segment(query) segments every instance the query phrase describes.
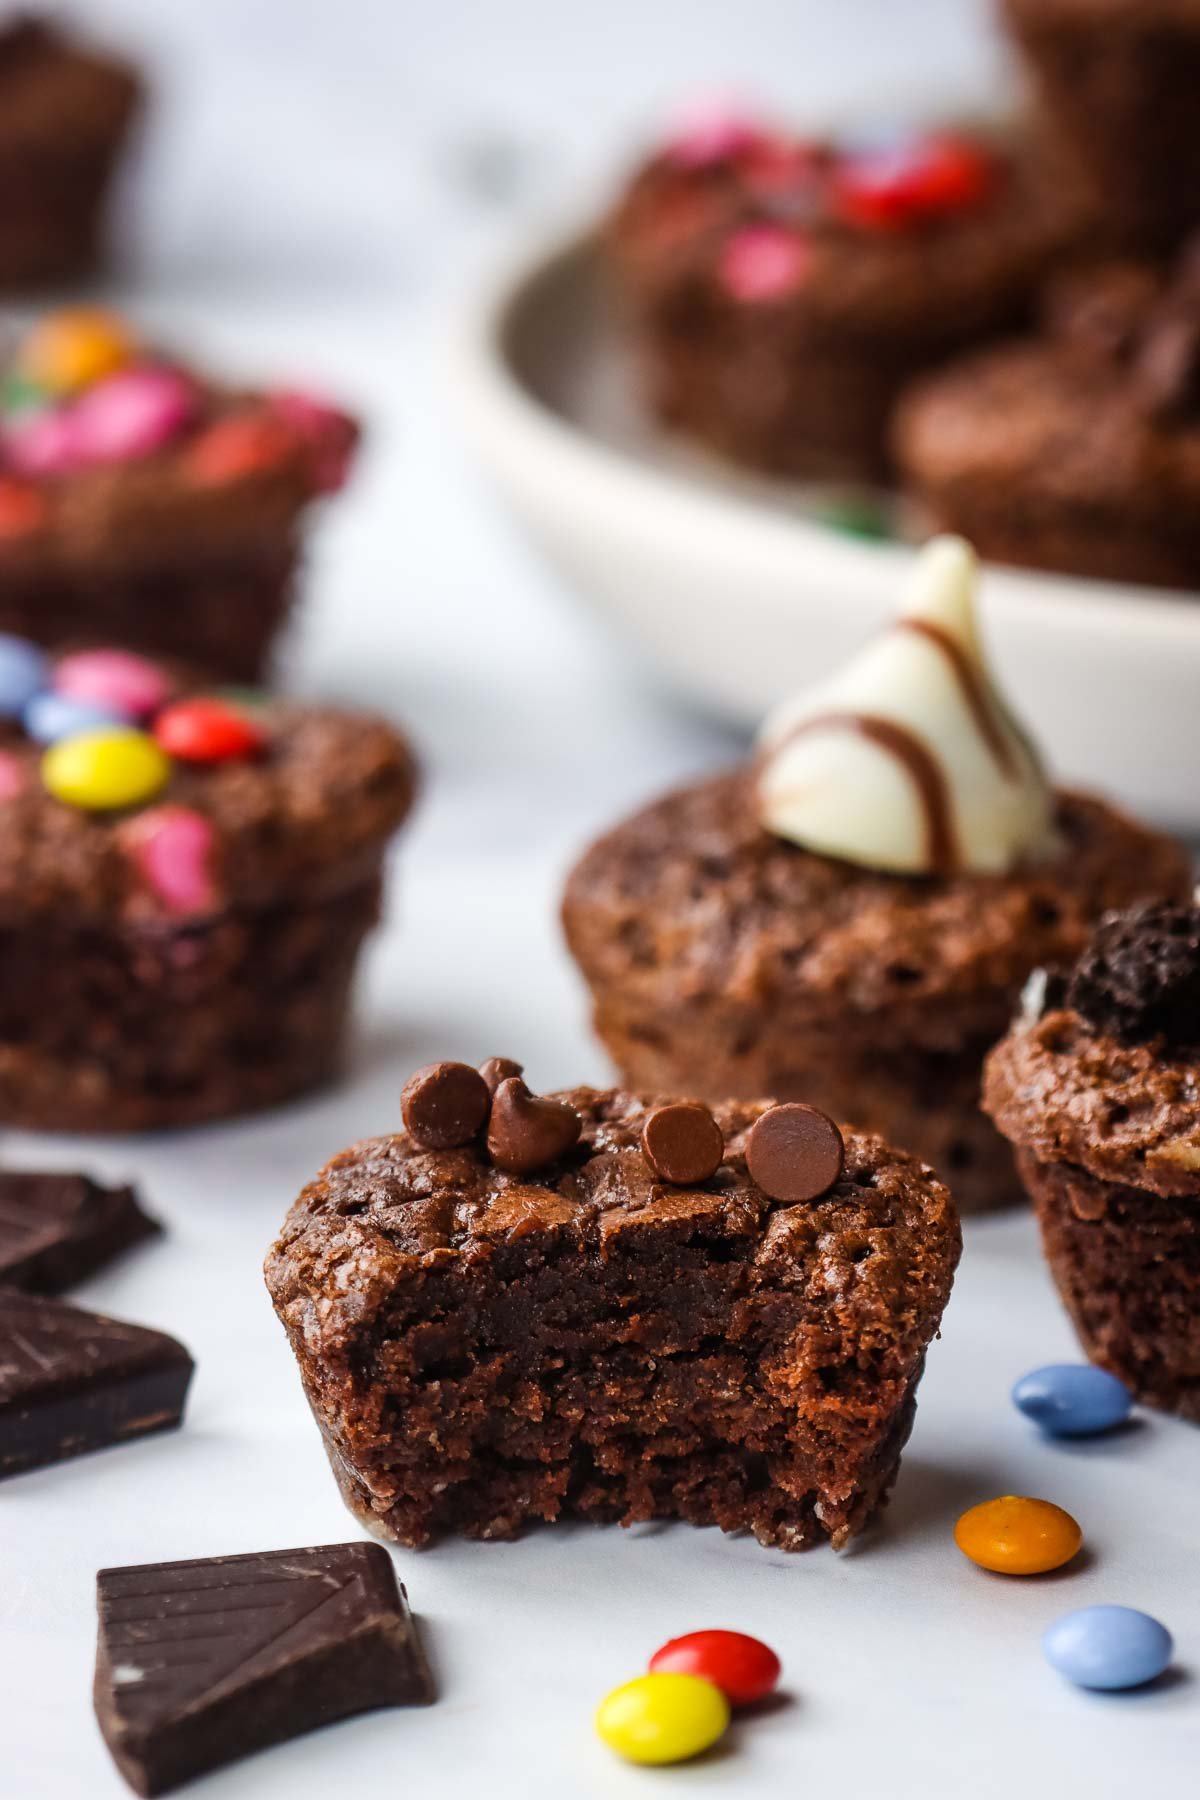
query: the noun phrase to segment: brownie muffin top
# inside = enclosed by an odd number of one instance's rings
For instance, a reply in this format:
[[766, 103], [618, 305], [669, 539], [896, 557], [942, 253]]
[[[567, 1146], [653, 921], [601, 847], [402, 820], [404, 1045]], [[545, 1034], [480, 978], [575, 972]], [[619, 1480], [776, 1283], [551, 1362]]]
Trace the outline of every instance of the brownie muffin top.
[[[275, 699], [250, 691], [213, 695], [200, 690], [180, 671], [119, 650], [81, 651], [51, 660], [21, 640], [0, 637], [0, 918], [8, 925], [38, 915], [82, 919], [199, 920], [235, 906], [266, 906], [299, 892], [314, 899], [371, 877], [383, 842], [407, 813], [415, 790], [415, 763], [403, 738], [382, 719]], [[17, 707], [21, 682], [28, 692], [22, 709]]]
[[1056, 19], [1089, 21], [1094, 19], [1100, 28], [1124, 21], [1141, 29], [1162, 20], [1200, 28], [1200, 0], [1001, 0], [1003, 10], [1017, 24], [1035, 26], [1051, 23]]
[[591, 847], [569, 879], [563, 913], [570, 945], [592, 980], [610, 981], [653, 1006], [672, 1006], [705, 996], [761, 1007], [784, 1003], [791, 1014], [834, 1024], [848, 1012], [878, 1016], [881, 1046], [890, 1030], [933, 1049], [961, 1044], [963, 1031], [1003, 1030], [1013, 994], [1031, 966], [1077, 955], [1098, 912], [1151, 893], [1184, 894], [1189, 882], [1188, 860], [1180, 848], [1091, 797], [1067, 793], [1057, 795], [1057, 850], [1047, 858], [999, 875], [902, 876], [876, 871], [808, 851], [764, 829], [756, 817], [754, 765], [670, 794], [617, 827]]
[[1200, 1195], [1200, 906], [1159, 902], [1104, 917], [1071, 970], [1050, 970], [1032, 979], [1023, 1014], [987, 1061], [983, 1104], [1003, 1133], [1042, 1162], [1075, 1163], [1101, 1179], [1130, 1183], [1163, 1195]]
[[65, 36], [44, 20], [18, 17], [0, 28], [0, 155], [27, 149], [60, 159], [118, 136], [128, 126], [140, 97], [140, 81], [131, 66]]
[[358, 435], [356, 422], [321, 399], [293, 390], [253, 391], [219, 384], [137, 339], [121, 319], [93, 308], [47, 315], [10, 351], [0, 378], [0, 574], [19, 579], [52, 578], [56, 572], [103, 576], [153, 564], [157, 557], [205, 564], [235, 555], [274, 554], [306, 504], [344, 481]]
[[929, 131], [871, 146], [811, 140], [729, 119], [685, 131], [637, 171], [605, 226], [604, 239], [624, 279], [643, 304], [785, 310], [813, 336], [925, 342], [932, 335], [964, 336], [992, 320], [1006, 299], [1023, 299], [1050, 256], [1074, 238], [1082, 210], [1069, 182], [1051, 176], [1040, 148], [1001, 143], [959, 130]]
[[1134, 263], [1112, 264], [1079, 273], [1051, 287], [1043, 333], [1034, 339], [980, 352], [916, 383], [901, 402], [893, 429], [900, 467], [937, 492], [968, 485], [1003, 492], [1034, 486], [1046, 505], [1118, 508], [1124, 517], [1175, 524], [1200, 503], [1200, 256], [1193, 247], [1169, 272]]
[[823, 1195], [802, 1204], [780, 1205], [759, 1187], [746, 1166], [751, 1128], [774, 1108], [771, 1102], [729, 1103], [711, 1110], [724, 1139], [723, 1159], [709, 1179], [686, 1186], [663, 1181], [642, 1149], [642, 1132], [655, 1109], [677, 1103], [611, 1090], [576, 1088], [545, 1098], [550, 1106], [571, 1110], [579, 1121], [578, 1141], [535, 1173], [515, 1174], [496, 1166], [482, 1136], [454, 1149], [424, 1150], [409, 1130], [357, 1144], [335, 1157], [294, 1203], [266, 1263], [267, 1283], [277, 1307], [314, 1353], [354, 1341], [386, 1305], [399, 1277], [413, 1266], [495, 1254], [541, 1260], [553, 1244], [603, 1258], [638, 1249], [643, 1240], [747, 1244], [746, 1261], [769, 1284], [779, 1282], [781, 1268], [795, 1267], [818, 1308], [849, 1301], [859, 1313], [876, 1313], [892, 1334], [902, 1334], [910, 1318], [943, 1304], [959, 1253], [960, 1233], [953, 1201], [929, 1168], [874, 1135], [846, 1129], [841, 1173]]

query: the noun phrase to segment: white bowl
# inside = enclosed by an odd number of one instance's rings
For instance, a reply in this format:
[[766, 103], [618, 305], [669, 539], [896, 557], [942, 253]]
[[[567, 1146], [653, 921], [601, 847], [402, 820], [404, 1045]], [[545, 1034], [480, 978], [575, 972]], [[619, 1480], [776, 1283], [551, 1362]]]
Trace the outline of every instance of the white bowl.
[[[905, 544], [855, 540], [802, 516], [803, 489], [748, 478], [674, 443], [640, 412], [627, 356], [608, 312], [594, 252], [584, 237], [545, 246], [494, 287], [456, 338], [452, 368], [459, 413], [475, 449], [520, 518], [581, 594], [615, 618], [677, 690], [724, 719], [753, 728], [774, 702], [838, 664], [889, 613], [913, 551]], [[1178, 830], [1200, 829], [1200, 596], [991, 566], [982, 589], [986, 628], [1003, 680], [1059, 777], [1095, 788]]]

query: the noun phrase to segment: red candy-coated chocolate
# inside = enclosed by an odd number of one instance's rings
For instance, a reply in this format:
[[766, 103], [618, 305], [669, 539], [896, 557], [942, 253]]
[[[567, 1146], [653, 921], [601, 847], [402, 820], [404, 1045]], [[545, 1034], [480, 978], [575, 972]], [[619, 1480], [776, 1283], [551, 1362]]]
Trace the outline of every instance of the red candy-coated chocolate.
[[46, 522], [49, 510], [45, 499], [37, 489], [23, 483], [0, 477], [0, 539], [16, 538], [39, 528]]
[[297, 455], [302, 448], [294, 429], [273, 413], [263, 411], [232, 414], [216, 421], [194, 439], [184, 459], [184, 469], [189, 479], [197, 486], [215, 486], [272, 468]]
[[154, 722], [153, 735], [161, 748], [179, 761], [207, 763], [255, 756], [264, 746], [264, 737], [256, 723], [219, 699], [199, 698], [180, 701], [164, 709]]
[[296, 390], [286, 390], [274, 393], [270, 402], [276, 414], [294, 431], [306, 450], [314, 488], [319, 493], [334, 493], [345, 484], [358, 436], [358, 429], [353, 419], [340, 410], [314, 395]]
[[987, 198], [995, 182], [995, 164], [985, 149], [964, 138], [941, 134], [897, 147], [848, 158], [836, 168], [831, 185], [836, 214], [848, 223], [869, 229], [883, 230], [902, 229], [911, 224], [970, 211]]
[[685, 1674], [705, 1679], [720, 1689], [733, 1706], [748, 1705], [762, 1699], [776, 1687], [781, 1671], [780, 1659], [766, 1644], [746, 1634], [722, 1629], [709, 1629], [690, 1633], [668, 1641], [651, 1658], [649, 1668], [652, 1673]]

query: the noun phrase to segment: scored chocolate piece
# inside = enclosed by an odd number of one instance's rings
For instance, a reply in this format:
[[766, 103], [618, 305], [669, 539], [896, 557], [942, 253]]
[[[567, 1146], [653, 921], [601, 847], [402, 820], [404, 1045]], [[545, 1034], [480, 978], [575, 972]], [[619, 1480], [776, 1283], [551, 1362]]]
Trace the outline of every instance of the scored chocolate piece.
[[390, 1558], [380, 1546], [362, 1542], [102, 1570], [97, 1577], [99, 1624], [93, 1701], [101, 1731], [117, 1766], [138, 1795], [155, 1796], [231, 1761], [350, 1715], [386, 1706], [430, 1703], [434, 1690], [403, 1587], [398, 1586]]
[[771, 1198], [790, 1205], [817, 1199], [829, 1190], [841, 1175], [844, 1162], [844, 1142], [835, 1121], [816, 1108], [799, 1103], [788, 1103], [771, 1108], [757, 1119], [748, 1136], [746, 1146], [746, 1164], [754, 1183]]
[[724, 1136], [710, 1111], [699, 1103], [683, 1102], [659, 1107], [648, 1115], [642, 1130], [641, 1143], [644, 1155], [657, 1175], [668, 1183], [687, 1186], [707, 1181], [716, 1171], [724, 1156]]
[[579, 1140], [582, 1125], [574, 1109], [560, 1101], [533, 1095], [521, 1078], [511, 1078], [501, 1083], [493, 1097], [487, 1137], [487, 1149], [494, 1164], [508, 1173], [528, 1174], [545, 1167], [567, 1153]]
[[161, 1232], [161, 1226], [142, 1211], [133, 1187], [104, 1188], [83, 1174], [0, 1170], [0, 1285], [53, 1295], [86, 1278], [132, 1245]]
[[490, 1094], [494, 1094], [503, 1081], [522, 1077], [524, 1070], [522, 1064], [511, 1059], [500, 1057], [492, 1057], [485, 1060], [480, 1066], [479, 1072], [487, 1085]]
[[184, 1346], [165, 1334], [115, 1320], [48, 1298], [7, 1289], [0, 1290], [0, 1479], [179, 1424], [194, 1365]]
[[486, 1082], [479, 1071], [461, 1062], [443, 1061], [419, 1069], [404, 1087], [401, 1098], [402, 1117], [408, 1133], [422, 1149], [439, 1150], [461, 1147], [475, 1136], [486, 1120], [491, 1096]]

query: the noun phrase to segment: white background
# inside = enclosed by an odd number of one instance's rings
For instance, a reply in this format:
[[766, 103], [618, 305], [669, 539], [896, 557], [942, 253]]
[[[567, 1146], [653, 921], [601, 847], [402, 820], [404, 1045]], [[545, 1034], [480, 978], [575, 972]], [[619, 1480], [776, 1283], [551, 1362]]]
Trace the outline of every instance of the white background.
[[[262, 1254], [295, 1189], [347, 1140], [394, 1126], [403, 1077], [431, 1056], [517, 1055], [543, 1087], [605, 1076], [554, 921], [562, 870], [593, 830], [654, 790], [736, 753], [730, 740], [671, 709], [536, 562], [460, 456], [440, 398], [439, 346], [446, 325], [493, 255], [537, 213], [594, 188], [675, 94], [717, 85], [770, 96], [782, 109], [897, 86], [953, 94], [986, 91], [998, 64], [980, 9], [964, 0], [439, 1], [108, 0], [76, 10], [151, 57], [162, 97], [137, 185], [137, 264], [119, 294], [153, 328], [241, 369], [320, 379], [370, 413], [373, 440], [359, 482], [326, 522], [288, 674], [298, 687], [381, 705], [411, 728], [427, 771], [422, 807], [397, 856], [389, 919], [368, 961], [357, 1056], [340, 1092], [264, 1119], [167, 1139], [107, 1143], [6, 1137], [5, 1161], [136, 1177], [170, 1232], [79, 1297], [183, 1337], [199, 1364], [184, 1431], [16, 1479], [0, 1487], [0, 1793], [4, 1800], [106, 1800], [125, 1791], [97, 1736], [89, 1704], [95, 1569], [108, 1564], [334, 1541], [358, 1530], [341, 1507], [258, 1273]], [[1012, 1378], [1074, 1349], [1023, 1215], [972, 1225], [943, 1341], [933, 1348], [914, 1436], [887, 1521], [849, 1554], [786, 1555], [685, 1528], [541, 1531], [518, 1546], [453, 1545], [395, 1558], [423, 1626], [442, 1692], [436, 1708], [357, 1719], [212, 1777], [196, 1794], [235, 1796], [604, 1796], [810, 1793], [990, 1800], [1139, 1789], [1158, 1800], [1195, 1789], [1200, 1613], [1194, 1557], [1200, 1441], [1192, 1428], [1151, 1416], [1114, 1438], [1072, 1448], [1041, 1443], [1006, 1401]], [[592, 1707], [669, 1636], [710, 1624], [759, 1633], [783, 1655], [789, 1704], [733, 1733], [719, 1756], [670, 1772], [625, 1769], [590, 1734]], [[1145, 1694], [1098, 1699], [1071, 1690], [1041, 1662], [1038, 1634], [1061, 1611], [1103, 1599], [1146, 1607], [1176, 1630], [1180, 1672]], [[1009, 1583], [966, 1565], [950, 1538], [963, 1507], [1004, 1490], [1045, 1495], [1080, 1517], [1088, 1549], [1067, 1573]]]

